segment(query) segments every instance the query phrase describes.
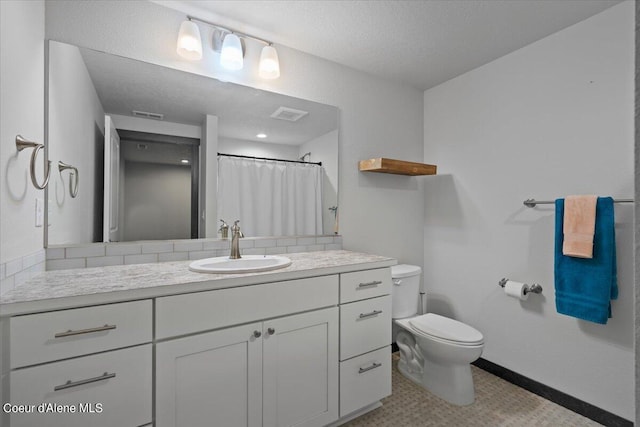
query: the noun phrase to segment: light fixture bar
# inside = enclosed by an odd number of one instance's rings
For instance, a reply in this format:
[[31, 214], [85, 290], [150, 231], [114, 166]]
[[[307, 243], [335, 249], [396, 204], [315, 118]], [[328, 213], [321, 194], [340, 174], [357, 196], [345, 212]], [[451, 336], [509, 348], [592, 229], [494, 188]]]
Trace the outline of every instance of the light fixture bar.
[[187, 15], [187, 19], [191, 21], [197, 21], [208, 25], [221, 30], [243, 37], [252, 39], [269, 46], [271, 46], [273, 43], [269, 41], [256, 37], [250, 35], [245, 33], [234, 30], [230, 28], [219, 25], [209, 21], [198, 18], [193, 16]]

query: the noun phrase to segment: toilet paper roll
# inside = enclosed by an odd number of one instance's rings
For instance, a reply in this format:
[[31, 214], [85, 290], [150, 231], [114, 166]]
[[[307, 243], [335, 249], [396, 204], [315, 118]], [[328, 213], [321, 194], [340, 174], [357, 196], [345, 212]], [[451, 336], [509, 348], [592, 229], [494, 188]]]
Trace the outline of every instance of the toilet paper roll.
[[526, 284], [510, 280], [506, 282], [504, 289], [505, 293], [509, 296], [519, 299], [523, 301], [527, 299], [529, 295], [525, 293]]

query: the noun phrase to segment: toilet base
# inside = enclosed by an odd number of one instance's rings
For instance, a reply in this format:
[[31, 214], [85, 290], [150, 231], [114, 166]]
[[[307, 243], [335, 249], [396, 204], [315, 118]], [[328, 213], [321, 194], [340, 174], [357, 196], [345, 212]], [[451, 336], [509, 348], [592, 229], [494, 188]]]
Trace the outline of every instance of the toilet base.
[[472, 404], [475, 399], [475, 393], [470, 363], [452, 363], [448, 360], [445, 364], [436, 357], [429, 357], [429, 352], [422, 350], [410, 332], [402, 331], [398, 333], [396, 341], [400, 350], [400, 359], [397, 365], [398, 369], [402, 375], [444, 400], [455, 405], [464, 406]]
[[475, 400], [475, 392], [471, 372], [470, 365], [464, 366], [444, 366], [425, 359], [425, 366], [421, 372], [415, 371], [406, 363], [399, 359], [397, 367], [399, 371], [403, 376], [442, 399], [455, 405], [461, 406], [465, 406], [473, 404]]
[[443, 365], [425, 358], [425, 364], [422, 385], [428, 390], [439, 397], [455, 405], [462, 406], [473, 404], [475, 399], [475, 393], [470, 364], [462, 365]]

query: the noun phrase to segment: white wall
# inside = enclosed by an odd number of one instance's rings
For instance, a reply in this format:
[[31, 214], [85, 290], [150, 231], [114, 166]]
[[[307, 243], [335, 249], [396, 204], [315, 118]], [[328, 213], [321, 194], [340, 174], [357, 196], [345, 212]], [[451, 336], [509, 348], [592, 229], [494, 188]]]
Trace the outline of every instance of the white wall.
[[159, 164], [136, 162], [125, 162], [125, 179], [127, 184], [124, 199], [124, 230], [123, 241], [151, 240], [162, 239], [190, 239], [191, 227], [191, 168], [177, 165]]
[[218, 143], [218, 151], [225, 154], [230, 154], [248, 156], [252, 156], [283, 159], [292, 160], [297, 160], [298, 156], [298, 146], [281, 144], [258, 142], [225, 137], [220, 136]]
[[[635, 311], [635, 358], [636, 362], [635, 373], [635, 382], [636, 386], [635, 390], [636, 402], [640, 401], [640, 215], [636, 215], [635, 218], [634, 234], [635, 238]], [[640, 21], [640, 3], [635, 2], [636, 38], [635, 54], [636, 58], [635, 93], [635, 103], [636, 107], [635, 122], [635, 140], [636, 144], [635, 157], [635, 182], [640, 183], [640, 149], [637, 148], [640, 144], [640, 110], [638, 107], [640, 104], [640, 75], [637, 70], [640, 68], [640, 29], [638, 25]], [[640, 209], [640, 185], [635, 185], [635, 202], [634, 204], [636, 212]], [[640, 421], [640, 404], [636, 404], [636, 426]]]
[[324, 170], [323, 189], [323, 211], [322, 215], [323, 219], [323, 230], [324, 234], [332, 234], [336, 231], [338, 226], [335, 215], [327, 208], [338, 205], [338, 139], [339, 137], [337, 129], [326, 134], [305, 143], [299, 147], [298, 157], [302, 157], [306, 153], [311, 152], [311, 155], [307, 157], [307, 161], [317, 162], [321, 162]]
[[[0, 1], [0, 230], [0, 295], [14, 288], [16, 275], [23, 269], [23, 258], [43, 249], [43, 228], [34, 228], [35, 197], [44, 198], [44, 192], [33, 187], [28, 174], [30, 151], [18, 153], [15, 146], [15, 135], [21, 133], [24, 137], [44, 143], [44, 1], [18, 2]], [[8, 383], [8, 351], [0, 351], [0, 383]], [[8, 397], [6, 387], [0, 385], [0, 402], [5, 402]], [[0, 412], [0, 424], [8, 424], [8, 415]], [[6, 331], [6, 321], [0, 327]], [[14, 42], [21, 39], [21, 43]]]
[[[49, 213], [48, 244], [86, 243], [94, 241], [94, 221], [96, 204], [95, 177], [96, 167], [101, 168], [96, 163], [104, 161], [104, 111], [82, 57], [77, 47], [51, 41], [49, 49], [49, 103], [48, 132], [49, 158], [55, 168], [52, 172], [48, 193], [49, 205]], [[71, 197], [69, 191], [70, 171], [59, 172], [57, 168], [58, 160], [77, 167], [80, 179], [76, 198]], [[100, 206], [103, 194], [99, 194]], [[99, 232], [103, 224], [98, 224]]]
[[195, 138], [200, 140], [202, 132], [201, 126], [199, 126], [149, 119], [138, 117], [118, 115], [107, 112], [112, 118], [117, 129], [122, 129], [134, 131], [159, 134]]
[[[553, 263], [554, 206], [526, 209], [521, 202], [529, 197], [547, 200], [570, 194], [594, 194], [633, 198], [633, 122], [634, 30], [633, 3], [629, 1], [425, 92], [424, 160], [439, 165], [439, 175], [426, 180], [424, 230], [424, 281], [431, 311], [447, 314], [475, 326], [486, 336], [484, 358], [628, 419], [634, 420], [633, 204], [616, 205], [616, 220], [619, 299], [612, 303], [613, 317], [605, 327], [555, 313]], [[501, 277], [542, 285], [545, 291], [522, 302], [506, 297], [497, 284]]]
[[[381, 156], [417, 161], [423, 157], [422, 136], [423, 93], [410, 87], [381, 79], [283, 46], [277, 46], [283, 75], [276, 81], [261, 81], [256, 74], [261, 44], [247, 42], [246, 65], [242, 73], [221, 72], [214, 54], [206, 47], [205, 58], [199, 62], [188, 62], [174, 52], [177, 33], [185, 14], [149, 2], [80, 2], [58, 1], [47, 3], [47, 37], [58, 40], [132, 58], [190, 71], [285, 94], [337, 106], [340, 110], [340, 230], [344, 237], [343, 248], [393, 256], [404, 262], [421, 263], [423, 259], [423, 243], [419, 232], [424, 208], [423, 178], [361, 173], [357, 170], [358, 160]], [[209, 39], [208, 29], [202, 27], [203, 38]], [[205, 13], [197, 13], [202, 20], [209, 18]]]
[[218, 144], [218, 116], [206, 115], [203, 122], [203, 135], [200, 147], [199, 191], [200, 195], [199, 200], [200, 205], [199, 209], [201, 221], [199, 231], [199, 236], [202, 237], [214, 238], [218, 237], [217, 197], [213, 196], [217, 191], [217, 184], [218, 164], [217, 160]]
[[[16, 152], [15, 135], [20, 134], [28, 139], [44, 144], [44, 1], [19, 2], [15, 1], [1, 1], [0, 6], [0, 106], [0, 234], [2, 238], [0, 248], [0, 261], [5, 262], [43, 249], [43, 228], [35, 228], [35, 198], [44, 199], [44, 192], [33, 187], [29, 175], [29, 162], [32, 150], [26, 150], [20, 153]], [[38, 171], [41, 183], [44, 156], [41, 152], [38, 159]]]

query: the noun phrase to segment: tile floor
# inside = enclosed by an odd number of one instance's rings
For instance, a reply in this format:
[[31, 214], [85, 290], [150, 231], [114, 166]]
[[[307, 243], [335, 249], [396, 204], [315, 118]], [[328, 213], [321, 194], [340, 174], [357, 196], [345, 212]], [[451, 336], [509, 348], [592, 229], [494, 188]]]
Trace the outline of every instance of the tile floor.
[[476, 392], [476, 401], [470, 406], [460, 407], [447, 403], [423, 389], [401, 375], [396, 368], [399, 353], [394, 353], [392, 383], [393, 394], [382, 401], [383, 406], [344, 425], [351, 427], [361, 426], [372, 427], [430, 427], [434, 426], [453, 427], [475, 426], [482, 427], [522, 427], [558, 427], [574, 426], [585, 427], [602, 425], [503, 380], [474, 366], [472, 368]]

